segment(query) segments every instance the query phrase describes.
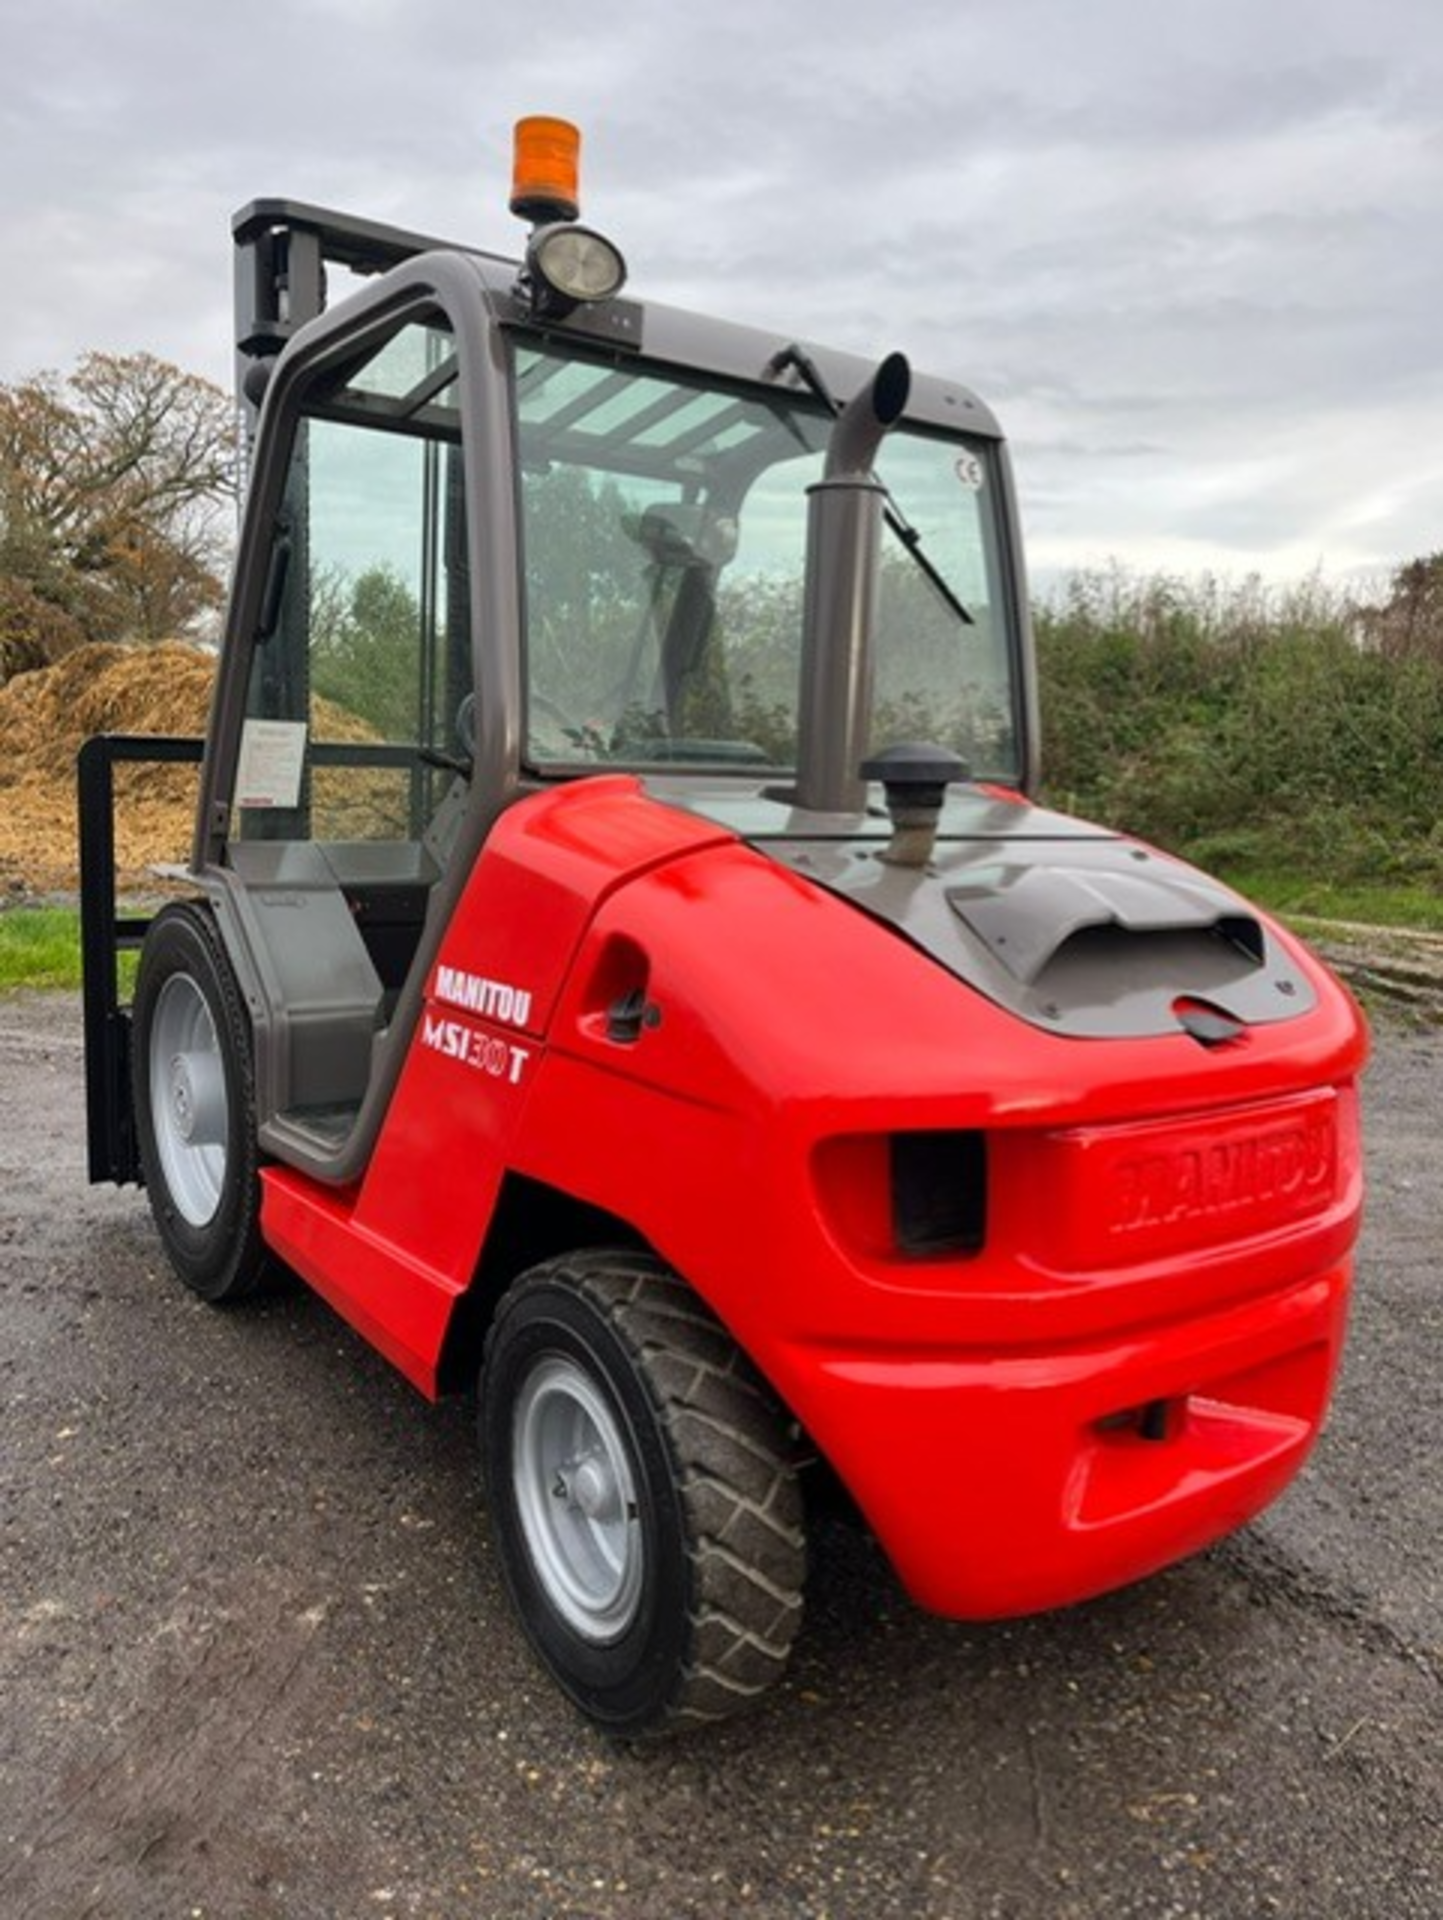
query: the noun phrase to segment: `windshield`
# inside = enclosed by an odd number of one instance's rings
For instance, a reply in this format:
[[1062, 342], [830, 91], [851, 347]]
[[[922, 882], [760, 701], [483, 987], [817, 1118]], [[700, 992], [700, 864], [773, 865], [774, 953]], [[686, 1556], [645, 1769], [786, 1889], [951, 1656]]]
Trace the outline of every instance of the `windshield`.
[[[515, 350], [526, 592], [527, 758], [537, 766], [687, 764], [788, 770], [796, 759], [808, 486], [819, 480], [832, 417], [811, 397], [691, 382], [666, 370], [576, 357], [528, 345]], [[977, 777], [1015, 781], [1020, 772], [998, 532], [994, 452], [990, 443], [899, 427], [884, 440], [877, 472], [949, 593], [942, 593], [892, 530], [884, 534], [870, 751], [904, 739], [932, 739], [959, 752]]]

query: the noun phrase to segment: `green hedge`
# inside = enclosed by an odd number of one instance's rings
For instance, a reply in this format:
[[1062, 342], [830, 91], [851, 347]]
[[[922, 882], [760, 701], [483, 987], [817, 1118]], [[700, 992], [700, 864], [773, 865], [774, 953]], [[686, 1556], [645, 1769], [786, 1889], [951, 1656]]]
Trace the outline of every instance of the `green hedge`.
[[1380, 615], [1315, 582], [1285, 591], [1113, 573], [1080, 576], [1035, 614], [1042, 690], [1045, 794], [1051, 803], [1139, 834], [1215, 867], [1301, 869], [1337, 884], [1443, 887], [1443, 634], [1418, 636], [1401, 647]]

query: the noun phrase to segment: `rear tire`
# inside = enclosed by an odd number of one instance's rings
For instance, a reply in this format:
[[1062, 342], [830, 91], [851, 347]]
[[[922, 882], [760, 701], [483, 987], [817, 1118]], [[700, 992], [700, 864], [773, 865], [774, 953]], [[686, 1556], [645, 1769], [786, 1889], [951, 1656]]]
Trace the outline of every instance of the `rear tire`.
[[520, 1620], [546, 1667], [583, 1713], [612, 1736], [634, 1737], [727, 1716], [752, 1704], [783, 1672], [801, 1616], [805, 1553], [800, 1496], [783, 1416], [733, 1341], [678, 1276], [642, 1253], [590, 1251], [548, 1262], [520, 1278], [503, 1300], [487, 1342], [479, 1429], [502, 1571]]
[[260, 1236], [259, 1152], [256, 1141], [250, 1023], [209, 909], [186, 903], [168, 906], [154, 919], [142, 949], [132, 1015], [135, 1116], [140, 1163], [157, 1229], [176, 1274], [199, 1296], [218, 1305], [256, 1292], [267, 1270], [267, 1254]]

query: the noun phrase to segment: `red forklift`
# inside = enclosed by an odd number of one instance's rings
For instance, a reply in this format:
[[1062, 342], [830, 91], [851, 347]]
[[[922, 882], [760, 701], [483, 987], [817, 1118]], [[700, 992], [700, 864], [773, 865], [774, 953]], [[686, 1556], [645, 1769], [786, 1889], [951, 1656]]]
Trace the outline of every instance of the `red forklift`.
[[[98, 738], [81, 755], [90, 1178], [144, 1184], [170, 1263], [201, 1298], [235, 1303], [283, 1270], [301, 1276], [427, 1396], [475, 1389], [491, 1526], [519, 1621], [558, 1684], [598, 1727], [627, 1738], [723, 1717], [781, 1676], [801, 1617], [811, 1490], [840, 1486], [922, 1607], [977, 1620], [1064, 1606], [1142, 1577], [1242, 1526], [1293, 1478], [1319, 1431], [1339, 1359], [1362, 1192], [1356, 1085], [1367, 1042], [1354, 1002], [1299, 942], [1228, 889], [1152, 847], [1039, 807], [1036, 683], [1014, 489], [999, 424], [966, 386], [631, 297], [620, 251], [579, 217], [574, 128], [521, 122], [511, 205], [530, 230], [519, 262], [285, 200], [255, 201], [235, 217], [238, 359], [252, 431], [246, 506], [206, 741]], [[149, 917], [117, 909], [112, 840], [113, 769], [130, 759], [201, 761], [188, 892]], [[119, 951], [140, 948], [130, 1004], [116, 986]]]

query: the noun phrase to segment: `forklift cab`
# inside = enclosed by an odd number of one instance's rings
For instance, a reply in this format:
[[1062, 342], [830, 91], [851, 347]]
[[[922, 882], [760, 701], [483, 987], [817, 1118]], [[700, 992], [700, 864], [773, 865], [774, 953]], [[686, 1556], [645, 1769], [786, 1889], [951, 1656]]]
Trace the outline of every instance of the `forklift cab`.
[[[555, 316], [509, 263], [430, 246], [284, 203], [258, 203], [237, 218], [246, 286], [265, 258], [272, 316], [243, 323], [241, 341], [265, 393], [203, 779], [193, 868], [206, 885], [253, 1020], [258, 1142], [270, 1157], [336, 1185], [357, 1177], [376, 1137], [445, 927], [499, 813], [524, 793], [567, 778], [627, 769], [673, 803], [725, 813], [749, 797], [770, 809], [772, 830], [814, 830], [818, 800], [795, 789], [809, 721], [804, 633], [810, 495], [824, 488], [838, 402], [866, 387], [870, 368], [740, 329], [613, 298]], [[886, 442], [887, 516], [903, 536], [872, 582], [879, 638], [865, 688], [835, 645], [814, 648], [812, 683], [832, 676], [873, 733], [856, 733], [839, 762], [844, 811], [862, 811], [855, 769], [868, 743], [926, 732], [955, 751], [978, 776], [1025, 787], [1031, 729], [1009, 487], [997, 428], [971, 394], [924, 382]], [[396, 264], [356, 295], [297, 330], [273, 288], [299, 286], [302, 243], [336, 253], [352, 265]], [[871, 562], [849, 528], [847, 551]]]

